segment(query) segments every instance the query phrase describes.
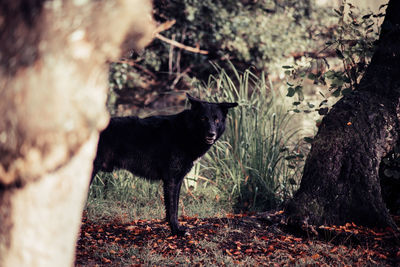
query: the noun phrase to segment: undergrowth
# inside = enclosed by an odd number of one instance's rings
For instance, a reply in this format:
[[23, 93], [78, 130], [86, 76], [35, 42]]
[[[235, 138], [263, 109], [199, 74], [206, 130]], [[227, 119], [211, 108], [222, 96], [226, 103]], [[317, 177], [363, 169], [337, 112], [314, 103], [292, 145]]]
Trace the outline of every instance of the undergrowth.
[[[240, 74], [232, 65], [229, 73], [235, 74], [231, 78], [225, 70], [215, 66], [218, 74], [210, 77], [207, 84], [197, 84], [192, 93], [202, 99], [214, 102], [238, 102], [239, 106], [231, 110], [226, 123], [226, 130], [223, 136], [193, 168], [184, 180], [179, 206], [180, 214], [201, 217], [220, 216], [233, 211], [259, 211], [275, 208], [284, 201], [291, 197], [299, 182], [299, 178], [304, 156], [297, 152], [298, 146], [295, 141], [296, 129], [291, 128], [291, 118], [284, 107], [279, 104], [282, 96], [274, 94], [272, 86], [264, 79], [264, 75], [257, 76], [248, 70]], [[138, 178], [127, 172], [122, 170], [111, 173], [99, 173], [91, 186], [86, 209], [89, 217], [93, 216], [97, 218], [119, 217], [129, 219], [137, 219], [160, 218], [164, 217], [162, 185], [158, 182], [151, 182]]]
[[[86, 208], [87, 216], [92, 219], [99, 220], [107, 220], [111, 218], [116, 218], [123, 221], [130, 221], [136, 219], [144, 219], [165, 218], [162, 182], [155, 182], [136, 177], [127, 171], [123, 170], [117, 170], [111, 173], [104, 173], [100, 172], [95, 178], [90, 188]], [[205, 217], [212, 216], [220, 216], [233, 210], [229, 204], [220, 201], [220, 193], [217, 187], [212, 187], [202, 184], [193, 191], [193, 187], [189, 187], [182, 186], [179, 209], [180, 215], [191, 216]]]

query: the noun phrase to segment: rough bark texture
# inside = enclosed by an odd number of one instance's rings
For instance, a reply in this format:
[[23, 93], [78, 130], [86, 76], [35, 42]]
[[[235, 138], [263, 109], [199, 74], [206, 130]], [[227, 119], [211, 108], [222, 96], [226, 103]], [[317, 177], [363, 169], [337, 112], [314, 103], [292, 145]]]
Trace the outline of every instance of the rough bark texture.
[[95, 154], [99, 130], [106, 126], [108, 118], [105, 108], [108, 74], [106, 61], [119, 55], [121, 43], [129, 36], [137, 49], [150, 40], [154, 26], [151, 17], [151, 1], [136, 0], [86, 1], [9, 0], [0, 2], [0, 113], [3, 117], [0, 121], [0, 266], [72, 266], [73, 254], [80, 223], [81, 215], [88, 188], [92, 163]]
[[325, 118], [314, 141], [309, 155], [307, 159], [300, 188], [287, 210], [295, 221], [318, 225], [325, 224], [333, 224], [340, 225], [350, 221], [358, 224], [374, 226], [394, 226], [382, 199], [378, 172], [381, 159], [393, 148], [398, 137], [398, 121], [396, 110], [391, 100], [366, 91], [367, 92], [357, 92], [345, 97], [337, 103]]
[[381, 195], [381, 190], [379, 178], [379, 167], [381, 160], [394, 146], [398, 142], [399, 122], [400, 58], [400, 1], [390, 1], [382, 28], [378, 45], [370, 64], [364, 76], [355, 92], [342, 98], [324, 118], [313, 143], [312, 148], [306, 162], [300, 188], [286, 210], [292, 224], [300, 225], [305, 223], [314, 225], [329, 224], [343, 224], [347, 222], [354, 222], [361, 225], [397, 228], [389, 214]]

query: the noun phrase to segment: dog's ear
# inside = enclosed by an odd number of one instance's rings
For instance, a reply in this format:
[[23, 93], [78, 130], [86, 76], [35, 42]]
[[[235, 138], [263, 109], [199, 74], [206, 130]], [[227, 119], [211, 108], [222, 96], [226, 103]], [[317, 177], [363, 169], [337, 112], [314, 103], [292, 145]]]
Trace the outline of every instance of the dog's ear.
[[191, 104], [191, 109], [195, 109], [199, 107], [200, 106], [202, 102], [201, 100], [191, 96], [190, 94], [186, 93], [186, 95], [188, 99]]
[[228, 109], [231, 108], [238, 106], [238, 103], [234, 102], [235, 103], [223, 102], [218, 104], [220, 105], [219, 106], [222, 108]]
[[228, 112], [229, 108], [232, 108], [238, 106], [238, 103], [234, 102], [235, 103], [223, 102], [218, 104], [222, 111], [223, 111], [223, 112], [225, 116]]

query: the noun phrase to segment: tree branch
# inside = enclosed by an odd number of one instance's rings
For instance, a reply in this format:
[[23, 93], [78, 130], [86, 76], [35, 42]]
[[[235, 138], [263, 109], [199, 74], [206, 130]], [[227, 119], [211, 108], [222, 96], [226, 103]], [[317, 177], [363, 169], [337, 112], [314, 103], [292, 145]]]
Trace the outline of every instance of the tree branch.
[[165, 37], [158, 33], [155, 33], [154, 37], [159, 39], [171, 45], [188, 51], [194, 53], [204, 54], [208, 54], [208, 51], [199, 49], [199, 47], [192, 47], [184, 45], [174, 40], [169, 39]]

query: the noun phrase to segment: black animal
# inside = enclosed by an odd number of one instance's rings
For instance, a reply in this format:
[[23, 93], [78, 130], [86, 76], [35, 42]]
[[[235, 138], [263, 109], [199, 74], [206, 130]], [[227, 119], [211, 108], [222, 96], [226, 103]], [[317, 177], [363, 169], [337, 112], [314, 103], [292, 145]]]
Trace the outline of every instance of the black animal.
[[225, 121], [229, 108], [235, 107], [238, 103], [212, 103], [199, 100], [186, 94], [191, 104], [191, 108], [175, 115], [163, 116], [153, 116], [141, 119], [137, 117], [118, 117], [112, 118], [108, 126], [100, 135], [97, 153], [94, 163], [92, 178], [100, 171], [110, 172], [114, 169], [125, 169], [136, 175], [152, 180], [163, 180], [166, 219], [170, 226], [172, 234], [183, 235], [186, 231], [179, 226], [177, 218], [179, 197], [181, 185], [185, 175], [191, 170], [194, 161], [200, 157], [215, 143], [225, 130]]

